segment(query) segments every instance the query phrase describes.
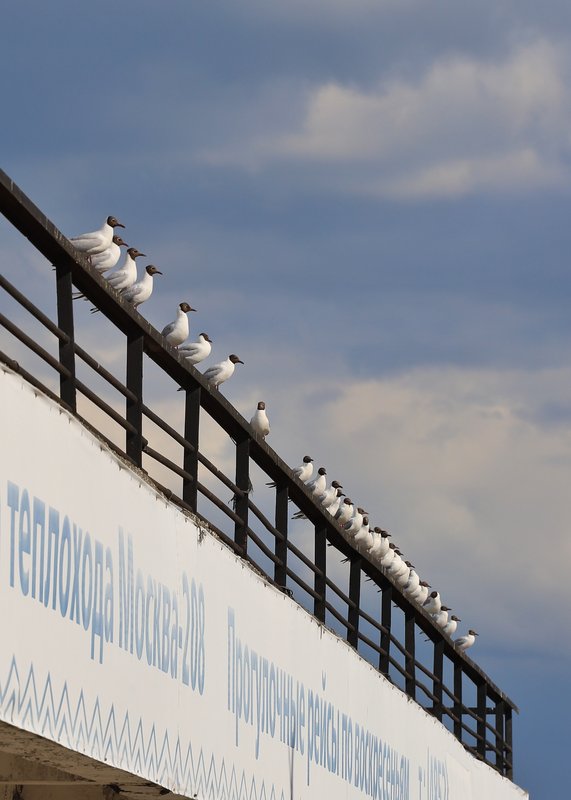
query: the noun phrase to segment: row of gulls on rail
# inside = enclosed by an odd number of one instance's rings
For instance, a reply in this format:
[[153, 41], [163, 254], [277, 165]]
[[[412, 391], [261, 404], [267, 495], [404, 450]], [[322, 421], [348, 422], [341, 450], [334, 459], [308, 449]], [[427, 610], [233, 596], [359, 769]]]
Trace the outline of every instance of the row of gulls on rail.
[[[389, 542], [390, 534], [379, 527], [370, 528], [367, 512], [344, 495], [341, 484], [334, 480], [327, 489], [326, 469], [321, 466], [313, 479], [313, 458], [305, 456], [301, 465], [293, 470], [293, 474], [305, 483], [315, 499], [337, 522], [345, 539], [360, 552], [393, 579], [406, 595], [430, 614], [444, 634], [452, 636], [461, 620], [454, 615], [449, 616], [450, 608], [442, 604], [439, 593], [435, 590], [429, 593], [430, 585], [419, 577], [411, 563], [402, 558], [402, 553], [394, 543]], [[87, 256], [91, 264], [123, 298], [136, 309], [152, 296], [154, 276], [163, 274], [156, 266], [148, 264], [141, 279], [137, 280], [137, 258], [145, 257], [144, 253], [128, 245], [114, 230], [126, 227], [114, 217], [109, 215], [100, 229], [69, 239], [75, 248]], [[175, 319], [163, 328], [162, 335], [189, 364], [197, 365], [211, 354], [212, 341], [206, 333], [200, 333], [196, 342], [187, 342], [190, 330], [188, 313], [197, 311], [185, 302], [180, 302]], [[211, 387], [216, 389], [231, 377], [238, 363], [244, 364], [236, 354], [230, 354], [225, 360], [206, 369], [202, 375]], [[264, 402], [260, 401], [249, 423], [262, 439], [270, 433], [270, 427]], [[463, 652], [474, 644], [477, 633], [471, 629], [467, 634], [454, 640], [455, 648]], [[117, 268], [123, 246], [126, 250], [123, 263]], [[293, 516], [298, 519], [304, 516], [301, 511]], [[80, 292], [75, 297], [84, 297]]]
[[[114, 230], [126, 227], [113, 216], [109, 216], [98, 230], [80, 235], [69, 239], [75, 248], [87, 256], [91, 264], [122, 297], [136, 309], [152, 296], [154, 276], [163, 274], [153, 263], [146, 266], [143, 276], [138, 280], [136, 260], [147, 255], [134, 247], [129, 246]], [[183, 302], [178, 305], [175, 319], [163, 328], [162, 335], [170, 345], [178, 350], [188, 364], [195, 365], [206, 359], [211, 353], [212, 341], [206, 332], [200, 333], [196, 342], [187, 342], [190, 331], [188, 313], [196, 310], [187, 303]], [[234, 372], [236, 364], [244, 362], [235, 354], [230, 354], [225, 360], [207, 368], [203, 375], [209, 385], [215, 389], [230, 378]], [[257, 427], [257, 432], [262, 436], [269, 434], [269, 422], [263, 420], [265, 405], [261, 401], [251, 423]], [[123, 262], [117, 267], [122, 252], [121, 247], [126, 248]], [[75, 299], [84, 298], [83, 294], [79, 292], [74, 295]]]
[[[451, 608], [443, 604], [438, 591], [430, 591], [431, 585], [420, 578], [411, 562], [404, 559], [401, 551], [394, 543], [389, 541], [391, 534], [379, 527], [371, 528], [367, 511], [363, 508], [354, 504], [352, 500], [344, 494], [342, 485], [336, 479], [327, 487], [327, 473], [324, 467], [319, 468], [313, 478], [313, 459], [309, 456], [305, 456], [301, 464], [292, 471], [295, 476], [306, 485], [316, 503], [326, 510], [338, 524], [345, 540], [392, 579], [406, 596], [428, 613], [443, 633], [450, 637], [454, 635], [461, 620], [454, 614], [450, 615]], [[476, 632], [470, 629], [467, 635], [458, 637], [454, 641], [455, 648], [460, 651], [465, 651], [475, 643]], [[305, 514], [299, 510], [293, 516], [294, 520], [305, 518]]]

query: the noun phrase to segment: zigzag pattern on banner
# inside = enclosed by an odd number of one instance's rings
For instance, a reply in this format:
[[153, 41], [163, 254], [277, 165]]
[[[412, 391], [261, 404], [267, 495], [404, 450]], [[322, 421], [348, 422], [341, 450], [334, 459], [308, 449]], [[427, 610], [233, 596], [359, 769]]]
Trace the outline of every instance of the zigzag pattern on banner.
[[0, 719], [38, 734], [69, 748], [83, 753], [97, 760], [111, 763], [120, 768], [190, 797], [194, 795], [212, 800], [286, 800], [283, 790], [279, 791], [273, 784], [267, 789], [264, 780], [258, 785], [255, 775], [248, 779], [245, 770], [227, 768], [224, 757], [218, 762], [214, 754], [206, 756], [201, 748], [196, 754], [190, 741], [185, 747], [178, 736], [172, 742], [166, 729], [161, 735], [154, 726], [145, 732], [141, 718], [132, 723], [128, 712], [118, 721], [113, 704], [105, 711], [97, 697], [91, 709], [82, 689], [77, 699], [71, 698], [65, 681], [61, 690], [55, 689], [49, 672], [44, 680], [36, 679], [34, 665], [30, 664], [25, 680], [21, 680], [15, 656], [13, 655], [6, 681], [0, 680]]

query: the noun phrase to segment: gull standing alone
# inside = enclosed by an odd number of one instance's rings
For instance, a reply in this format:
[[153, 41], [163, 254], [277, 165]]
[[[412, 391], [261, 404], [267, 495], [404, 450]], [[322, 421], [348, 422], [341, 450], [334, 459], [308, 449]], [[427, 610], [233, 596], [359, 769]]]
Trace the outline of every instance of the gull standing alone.
[[203, 376], [211, 387], [217, 390], [221, 384], [229, 379], [233, 374], [237, 363], [245, 364], [236, 354], [231, 354], [223, 361], [208, 368], [203, 374]]
[[162, 331], [162, 336], [166, 338], [167, 342], [172, 346], [177, 347], [185, 341], [189, 334], [189, 323], [187, 313], [191, 311], [197, 311], [187, 303], [182, 301], [178, 307], [176, 319], [165, 327]]
[[259, 401], [255, 412], [250, 421], [250, 424], [257, 434], [264, 438], [270, 433], [270, 429], [269, 420], [265, 408], [265, 401]]
[[114, 233], [114, 228], [119, 227], [124, 228], [125, 226], [112, 216], [108, 216], [100, 229], [70, 238], [70, 241], [77, 250], [91, 256], [103, 252], [108, 249], [111, 244]]
[[199, 334], [197, 341], [181, 345], [178, 349], [179, 354], [181, 354], [189, 364], [198, 364], [210, 355], [212, 347], [212, 341], [209, 337], [208, 334], [203, 332]]
[[145, 273], [142, 279], [123, 291], [122, 296], [127, 302], [132, 303], [135, 309], [136, 309], [144, 302], [150, 298], [153, 288], [153, 276], [156, 274], [162, 275], [161, 271], [153, 265], [148, 265], [145, 270]]

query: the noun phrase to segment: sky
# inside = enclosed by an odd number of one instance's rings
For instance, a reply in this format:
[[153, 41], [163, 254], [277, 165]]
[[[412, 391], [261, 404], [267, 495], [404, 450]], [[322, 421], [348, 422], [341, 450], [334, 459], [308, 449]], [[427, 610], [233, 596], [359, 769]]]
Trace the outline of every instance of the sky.
[[[571, 199], [571, 5], [563, 0], [485, 0], [469, 4], [446, 0], [213, 0], [129, 0], [88, 4], [66, 1], [6, 0], [0, 32], [1, 166], [53, 222], [69, 236], [94, 228], [110, 213], [126, 224], [125, 239], [146, 253], [164, 274], [142, 314], [159, 329], [172, 319], [179, 301], [194, 305], [192, 332], [207, 331], [214, 341], [213, 361], [236, 352], [245, 362], [222, 392], [247, 419], [263, 398], [273, 427], [268, 442], [293, 467], [308, 452], [368, 508], [375, 522], [390, 530], [459, 615], [481, 634], [473, 657], [522, 710], [515, 722], [515, 779], [537, 800], [559, 796], [569, 784], [571, 556], [571, 289], [569, 208]], [[6, 271], [16, 270], [32, 297], [52, 280], [3, 223], [0, 227], [0, 250]], [[102, 321], [90, 319], [84, 325], [85, 341], [112, 349]]]

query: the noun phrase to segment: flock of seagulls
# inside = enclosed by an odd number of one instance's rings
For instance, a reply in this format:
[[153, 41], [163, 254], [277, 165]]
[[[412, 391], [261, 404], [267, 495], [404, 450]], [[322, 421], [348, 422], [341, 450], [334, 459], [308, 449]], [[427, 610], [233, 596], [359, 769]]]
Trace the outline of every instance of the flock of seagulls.
[[[134, 247], [130, 247], [114, 230], [126, 227], [113, 216], [109, 216], [98, 230], [72, 237], [70, 241], [76, 249], [87, 256], [91, 264], [106, 280], [111, 287], [120, 293], [123, 299], [137, 309], [152, 296], [155, 276], [164, 274], [154, 265], [150, 264], [145, 268], [142, 278], [138, 280], [137, 259], [147, 255]], [[197, 311], [186, 302], [181, 302], [177, 309], [175, 319], [164, 327], [161, 333], [169, 345], [175, 348], [189, 364], [195, 365], [203, 361], [211, 354], [212, 341], [206, 332], [200, 333], [196, 342], [187, 342], [190, 332], [188, 313]], [[233, 375], [237, 363], [245, 363], [235, 354], [230, 354], [226, 359], [207, 368], [203, 376], [211, 388], [217, 389]], [[269, 432], [269, 425], [262, 401], [252, 419], [252, 425], [261, 437], [265, 437]], [[123, 246], [125, 250], [124, 261], [117, 267], [121, 257]], [[74, 297], [78, 299], [84, 296], [78, 292]]]
[[[306, 455], [301, 463], [292, 473], [303, 482], [314, 498], [337, 522], [345, 539], [363, 555], [394, 580], [406, 596], [430, 615], [443, 634], [452, 638], [461, 619], [453, 614], [449, 615], [451, 608], [442, 604], [439, 591], [429, 591], [432, 587], [418, 575], [412, 563], [404, 559], [401, 550], [390, 540], [391, 534], [379, 527], [371, 528], [368, 513], [344, 494], [342, 485], [334, 480], [328, 488], [325, 468], [320, 467], [313, 478], [313, 459]], [[70, 239], [75, 248], [89, 257], [90, 263], [125, 300], [137, 308], [151, 297], [154, 277], [163, 273], [152, 263], [146, 267], [142, 278], [138, 280], [136, 260], [146, 255], [128, 244], [114, 230], [125, 226], [110, 215], [99, 229]], [[168, 344], [177, 349], [189, 364], [196, 365], [211, 355], [212, 341], [206, 332], [200, 333], [196, 342], [187, 342], [190, 331], [188, 313], [197, 311], [185, 302], [180, 302], [175, 319], [164, 327], [161, 333]], [[203, 376], [211, 388], [216, 389], [233, 375], [236, 365], [245, 363], [236, 355], [231, 353], [225, 360], [209, 367], [204, 371]], [[271, 430], [264, 401], [260, 401], [249, 423], [259, 437], [265, 438]], [[475, 643], [476, 631], [470, 629], [467, 634], [452, 641], [458, 651], [465, 651]], [[117, 268], [123, 246], [126, 250], [123, 263]], [[306, 516], [298, 511], [293, 517], [298, 519]], [[77, 293], [76, 298], [84, 296]]]
[[[313, 459], [309, 456], [305, 456], [301, 464], [291, 471], [301, 480], [313, 496], [314, 500], [336, 520], [346, 541], [380, 569], [385, 575], [390, 576], [405, 595], [432, 617], [435, 624], [446, 636], [453, 637], [461, 620], [456, 615], [448, 613], [453, 609], [443, 604], [438, 591], [432, 590], [429, 583], [421, 579], [413, 564], [404, 558], [400, 549], [390, 540], [391, 534], [379, 527], [371, 527], [367, 510], [354, 504], [352, 500], [344, 494], [342, 485], [334, 480], [327, 488], [327, 473], [324, 467], [319, 468], [314, 478], [313, 473]], [[475, 643], [476, 631], [470, 629], [467, 635], [461, 636], [452, 641], [457, 651], [465, 651]], [[293, 515], [294, 519], [305, 518], [304, 514], [300, 510]], [[273, 482], [267, 486], [275, 486]]]

